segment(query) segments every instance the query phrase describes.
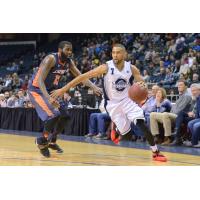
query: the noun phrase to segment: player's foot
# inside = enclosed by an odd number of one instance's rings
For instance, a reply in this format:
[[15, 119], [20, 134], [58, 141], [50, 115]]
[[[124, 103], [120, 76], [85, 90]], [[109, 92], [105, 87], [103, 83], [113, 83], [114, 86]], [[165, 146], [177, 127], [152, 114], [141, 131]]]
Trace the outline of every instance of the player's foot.
[[59, 153], [63, 153], [64, 152], [60, 147], [58, 144], [54, 143], [50, 143], [48, 147], [52, 149], [52, 150], [56, 150], [58, 154]]
[[119, 144], [119, 139], [120, 141], [119, 136], [119, 135], [116, 130], [111, 130], [111, 139], [115, 144]]
[[38, 137], [40, 138], [36, 138], [35, 143], [39, 149], [41, 154], [45, 157], [49, 158], [50, 157], [50, 153], [48, 147], [48, 142], [44, 140], [46, 139], [42, 137]]
[[157, 152], [153, 152], [153, 159], [154, 161], [167, 162], [167, 158], [165, 156], [160, 153], [160, 151], [155, 151]]

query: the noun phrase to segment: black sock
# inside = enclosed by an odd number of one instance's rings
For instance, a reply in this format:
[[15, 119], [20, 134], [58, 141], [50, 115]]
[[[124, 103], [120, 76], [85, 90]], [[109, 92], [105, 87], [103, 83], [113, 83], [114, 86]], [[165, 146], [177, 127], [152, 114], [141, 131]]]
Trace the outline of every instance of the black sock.
[[131, 141], [132, 139], [132, 134], [133, 136], [132, 131], [131, 129], [129, 132], [124, 135], [120, 135], [120, 141]]
[[57, 121], [59, 120], [60, 116], [58, 116], [53, 118], [49, 120], [47, 120], [44, 124], [44, 131], [46, 131], [50, 133], [51, 131], [52, 133], [52, 131], [56, 125]]
[[62, 133], [62, 132], [64, 129], [67, 122], [69, 118], [67, 117], [63, 117], [62, 115], [57, 122], [55, 128], [55, 132], [58, 134]]
[[62, 130], [63, 132], [65, 126], [68, 119], [68, 117], [66, 117], [60, 116], [58, 120], [56, 122], [54, 127], [54, 131], [53, 132], [49, 134], [48, 139], [49, 142], [52, 143], [56, 143], [57, 137], [58, 134], [62, 133]]

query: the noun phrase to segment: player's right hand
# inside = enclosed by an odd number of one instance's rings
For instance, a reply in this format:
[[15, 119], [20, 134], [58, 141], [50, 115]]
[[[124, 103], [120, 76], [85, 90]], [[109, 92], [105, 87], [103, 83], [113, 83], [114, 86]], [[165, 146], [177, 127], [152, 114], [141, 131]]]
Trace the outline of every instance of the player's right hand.
[[143, 81], [140, 81], [135, 83], [137, 84], [141, 87], [143, 88], [147, 88], [147, 84]]

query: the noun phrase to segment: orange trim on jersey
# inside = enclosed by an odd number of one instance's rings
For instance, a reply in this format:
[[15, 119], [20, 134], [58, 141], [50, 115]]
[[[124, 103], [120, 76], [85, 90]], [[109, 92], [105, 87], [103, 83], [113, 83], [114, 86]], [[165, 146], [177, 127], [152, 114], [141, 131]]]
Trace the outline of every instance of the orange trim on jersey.
[[35, 79], [34, 77], [32, 85], [36, 87], [39, 87], [38, 83], [38, 79], [41, 73], [41, 68], [39, 68], [37, 73], [36, 74]]
[[47, 105], [43, 99], [38, 93], [31, 91], [30, 92], [34, 98], [34, 99], [38, 104], [39, 105], [41, 106], [44, 111], [49, 115], [47, 116], [51, 116], [50, 117], [54, 115], [50, 109], [49, 109]]

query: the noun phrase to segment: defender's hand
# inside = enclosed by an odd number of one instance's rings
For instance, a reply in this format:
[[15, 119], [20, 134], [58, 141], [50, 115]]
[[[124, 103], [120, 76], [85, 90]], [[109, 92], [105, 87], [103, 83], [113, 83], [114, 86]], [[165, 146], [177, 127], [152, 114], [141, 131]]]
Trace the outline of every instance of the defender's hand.
[[54, 99], [57, 99], [59, 97], [63, 97], [63, 96], [65, 92], [62, 88], [60, 89], [59, 89], [52, 91], [50, 97]]
[[92, 88], [92, 89], [96, 95], [100, 96], [101, 94], [102, 96], [103, 91], [102, 93], [102, 89], [94, 85]]

